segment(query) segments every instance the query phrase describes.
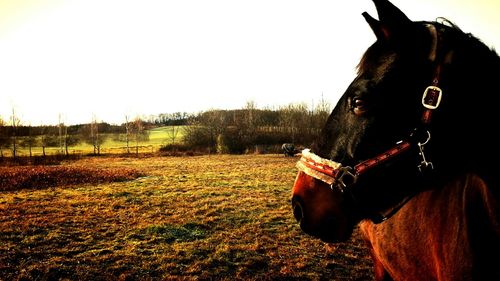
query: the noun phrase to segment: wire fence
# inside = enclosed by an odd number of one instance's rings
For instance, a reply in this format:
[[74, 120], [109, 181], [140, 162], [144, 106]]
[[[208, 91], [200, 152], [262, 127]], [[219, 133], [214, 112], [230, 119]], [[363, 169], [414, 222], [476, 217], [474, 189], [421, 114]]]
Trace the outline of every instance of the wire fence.
[[[58, 155], [79, 155], [106, 154], [135, 154], [154, 153], [158, 152], [162, 145], [140, 145], [138, 146], [130, 146], [127, 148], [126, 146], [116, 147], [107, 147], [109, 146], [102, 147], [98, 150], [94, 151], [92, 146], [82, 148], [80, 147], [70, 147], [66, 150], [65, 148], [61, 150], [59, 147], [46, 147], [45, 149], [41, 147], [32, 147], [31, 149], [23, 147], [21, 148], [16, 148], [16, 157], [31, 157]], [[5, 148], [0, 150], [0, 156], [5, 157], [12, 157], [14, 156], [12, 148]]]

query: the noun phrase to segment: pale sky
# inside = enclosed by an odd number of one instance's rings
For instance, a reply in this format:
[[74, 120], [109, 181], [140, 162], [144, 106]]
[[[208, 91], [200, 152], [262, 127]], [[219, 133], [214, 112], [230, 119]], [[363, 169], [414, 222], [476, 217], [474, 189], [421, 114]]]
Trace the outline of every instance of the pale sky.
[[[94, 115], [100, 120], [112, 123], [122, 123], [126, 114], [130, 116], [169, 113], [179, 111], [196, 112], [213, 108], [230, 109], [243, 107], [247, 101], [254, 101], [260, 108], [303, 102], [310, 104], [317, 103], [322, 97], [334, 105], [354, 76], [356, 66], [364, 50], [376, 40], [361, 14], [364, 10], [376, 17], [375, 9], [371, 0], [341, 1], [289, 0], [20, 0], [0, 0], [0, 117], [7, 121], [14, 107], [23, 124], [56, 124], [60, 114], [66, 124], [89, 123]], [[446, 17], [467, 32], [473, 33], [489, 46], [500, 48], [500, 0], [392, 0], [411, 20], [434, 20], [440, 16]]]

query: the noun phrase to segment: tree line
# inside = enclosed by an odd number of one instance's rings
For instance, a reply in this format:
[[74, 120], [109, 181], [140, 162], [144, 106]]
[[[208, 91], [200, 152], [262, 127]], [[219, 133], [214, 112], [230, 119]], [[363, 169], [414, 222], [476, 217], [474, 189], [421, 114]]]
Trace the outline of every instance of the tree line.
[[297, 145], [309, 145], [317, 139], [325, 122], [330, 113], [331, 107], [329, 103], [323, 101], [314, 107], [309, 107], [304, 103], [282, 106], [277, 109], [258, 109], [253, 102], [248, 102], [242, 109], [234, 110], [210, 110], [198, 113], [187, 120], [189, 125], [185, 131], [183, 142], [189, 148], [207, 148], [211, 151], [216, 151], [220, 153], [244, 153], [274, 147], [274, 151], [284, 143], [293, 143]]
[[[138, 154], [138, 142], [148, 140], [148, 129], [164, 126], [168, 126], [169, 133], [167, 149], [179, 149], [226, 153], [244, 153], [272, 147], [278, 147], [285, 143], [293, 143], [297, 145], [310, 145], [319, 135], [324, 124], [330, 113], [331, 105], [322, 99], [316, 106], [309, 106], [305, 103], [291, 104], [274, 108], [258, 109], [254, 102], [248, 102], [241, 109], [229, 110], [212, 109], [194, 114], [185, 112], [165, 113], [146, 117], [124, 118], [125, 122], [119, 125], [115, 125], [104, 122], [99, 122], [94, 115], [91, 122], [87, 124], [67, 125], [62, 122], [56, 125], [50, 125], [32, 126], [23, 124], [13, 113], [9, 119], [5, 120], [0, 117], [0, 157], [4, 157], [3, 150], [10, 150], [15, 158], [19, 147], [27, 149], [31, 157], [33, 147], [41, 147], [45, 156], [45, 147], [54, 147], [58, 148], [59, 153], [68, 155], [68, 148], [83, 142], [93, 146], [94, 154], [100, 154], [102, 144], [110, 137], [125, 143], [128, 154], [135, 147]], [[183, 128], [182, 138], [178, 137], [181, 128]]]
[[20, 148], [27, 149], [31, 158], [34, 147], [42, 147], [42, 156], [46, 156], [46, 148], [58, 148], [58, 154], [69, 155], [69, 147], [84, 143], [92, 145], [94, 154], [101, 155], [101, 146], [108, 138], [113, 137], [126, 143], [127, 150], [129, 153], [134, 143], [137, 151], [139, 141], [143, 141], [148, 139], [147, 129], [153, 126], [140, 118], [136, 118], [119, 125], [114, 125], [104, 122], [99, 122], [94, 116], [89, 124], [66, 125], [62, 122], [56, 125], [42, 125], [38, 126], [24, 125], [13, 115], [8, 122], [0, 117], [0, 157], [4, 157], [4, 150], [9, 150], [14, 158], [18, 156]]

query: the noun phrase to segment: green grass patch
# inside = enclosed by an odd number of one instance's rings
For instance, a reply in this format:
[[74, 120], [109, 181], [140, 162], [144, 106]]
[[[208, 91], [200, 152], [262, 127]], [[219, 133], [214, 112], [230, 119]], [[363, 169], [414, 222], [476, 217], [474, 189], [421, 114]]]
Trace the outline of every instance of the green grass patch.
[[180, 225], [165, 224], [159, 225], [153, 225], [149, 226], [142, 230], [144, 233], [143, 237], [149, 237], [159, 238], [164, 241], [168, 243], [177, 242], [188, 242], [197, 240], [205, 238], [208, 234], [208, 230], [203, 225], [195, 223], [186, 223], [188, 224]]
[[[165, 126], [147, 130], [149, 136], [148, 140], [136, 142], [132, 136], [130, 136], [129, 145], [129, 149], [131, 153], [135, 153], [137, 145], [140, 153], [153, 153], [158, 151], [160, 147], [166, 145], [174, 143], [181, 143], [186, 131], [186, 126]], [[101, 134], [101, 137], [106, 140], [101, 144], [101, 153], [108, 154], [116, 154], [127, 153], [126, 143], [124, 134]], [[82, 141], [78, 145], [70, 146], [68, 148], [68, 153], [73, 154], [89, 154], [94, 152], [93, 146]], [[29, 148], [18, 146], [16, 152], [18, 156], [29, 156]], [[59, 147], [46, 147], [45, 150], [46, 155], [53, 155], [61, 152]], [[34, 146], [32, 149], [32, 156], [38, 156], [43, 155], [43, 150], [41, 146]], [[3, 156], [11, 156], [13, 152], [9, 149], [2, 148]], [[18, 137], [18, 142], [22, 142], [27, 137]], [[36, 137], [40, 140], [41, 137]]]

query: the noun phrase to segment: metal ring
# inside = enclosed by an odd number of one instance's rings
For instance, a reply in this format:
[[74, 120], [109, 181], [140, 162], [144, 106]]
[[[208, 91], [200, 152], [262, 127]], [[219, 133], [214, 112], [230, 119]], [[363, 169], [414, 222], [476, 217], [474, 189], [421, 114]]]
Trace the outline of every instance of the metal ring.
[[430, 130], [426, 130], [428, 136], [427, 137], [427, 138], [424, 143], [418, 142], [418, 145], [421, 146], [425, 145], [429, 142], [431, 138], [431, 135], [429, 131]]

